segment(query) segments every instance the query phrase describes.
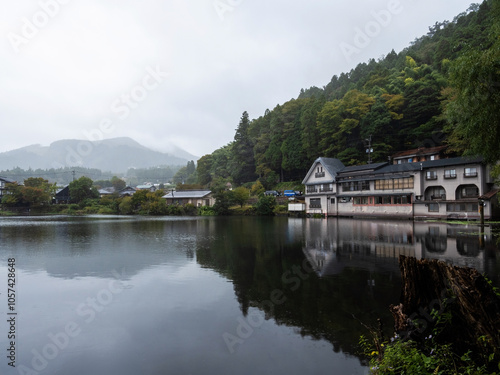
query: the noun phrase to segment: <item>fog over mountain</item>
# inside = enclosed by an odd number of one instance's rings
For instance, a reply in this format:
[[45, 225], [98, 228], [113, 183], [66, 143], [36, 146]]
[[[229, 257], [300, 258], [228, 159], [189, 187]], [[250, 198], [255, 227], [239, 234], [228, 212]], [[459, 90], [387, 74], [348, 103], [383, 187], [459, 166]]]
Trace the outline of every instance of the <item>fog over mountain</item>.
[[152, 150], [127, 137], [121, 137], [92, 142], [85, 140], [61, 140], [54, 142], [48, 146], [32, 145], [6, 152], [0, 153], [0, 170], [12, 169], [18, 167], [24, 169], [44, 169], [79, 166], [89, 168], [97, 168], [104, 171], [125, 172], [131, 167], [144, 168], [162, 165], [184, 165], [190, 160], [197, 160], [197, 157], [175, 146], [171, 146], [171, 153], [165, 153]]

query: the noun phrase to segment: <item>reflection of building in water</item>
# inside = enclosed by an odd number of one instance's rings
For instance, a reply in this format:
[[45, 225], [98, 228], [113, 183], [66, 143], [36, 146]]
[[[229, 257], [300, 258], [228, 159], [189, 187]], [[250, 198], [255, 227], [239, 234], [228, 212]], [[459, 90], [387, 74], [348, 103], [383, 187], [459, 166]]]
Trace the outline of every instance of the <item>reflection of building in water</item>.
[[[305, 245], [303, 249], [306, 257], [320, 276], [334, 275], [340, 273], [346, 268], [352, 268], [365, 269], [371, 272], [378, 271], [394, 271], [399, 272], [398, 260], [400, 255], [410, 256], [418, 258], [430, 258], [439, 259], [455, 265], [473, 267], [484, 273], [485, 263], [485, 251], [481, 247], [480, 230], [479, 226], [469, 226], [463, 225], [455, 226], [444, 223], [433, 223], [402, 221], [374, 221], [347, 219], [314, 219], [304, 221], [305, 229]], [[486, 240], [491, 239], [489, 228], [487, 228]]]
[[484, 248], [484, 244], [491, 241], [492, 236], [490, 227], [485, 227], [482, 233], [480, 226], [458, 225], [454, 225], [443, 223], [433, 223], [415, 222], [414, 227], [416, 240], [421, 249], [422, 257], [442, 260], [454, 265], [475, 268], [481, 272], [485, 271], [486, 254]]

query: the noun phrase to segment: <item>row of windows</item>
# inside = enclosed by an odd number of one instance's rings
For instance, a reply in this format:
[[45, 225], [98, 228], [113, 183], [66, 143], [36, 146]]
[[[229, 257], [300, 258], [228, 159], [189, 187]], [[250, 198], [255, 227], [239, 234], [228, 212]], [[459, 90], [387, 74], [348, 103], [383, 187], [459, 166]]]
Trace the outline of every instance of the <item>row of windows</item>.
[[[477, 175], [477, 168], [475, 167], [470, 167], [468, 168], [464, 168], [464, 177], [476, 177]], [[452, 179], [457, 177], [456, 169], [449, 169], [444, 171], [444, 176], [442, 176], [446, 179]], [[437, 171], [427, 171], [426, 174], [426, 180], [433, 180], [437, 179]]]
[[322, 184], [320, 185], [307, 185], [306, 188], [306, 192], [309, 193], [325, 192], [329, 192], [333, 191], [333, 184]]
[[357, 191], [370, 190], [370, 182], [368, 181], [356, 181], [352, 182], [343, 182], [342, 185], [342, 191], [344, 192], [353, 191]]
[[[446, 207], [447, 212], [477, 212], [478, 210], [478, 203], [448, 203], [447, 202]], [[437, 203], [432, 203], [428, 204], [428, 212], [439, 212], [439, 204]]]
[[421, 161], [430, 160], [436, 160], [436, 156], [434, 155], [429, 155], [431, 156], [421, 157], [419, 159], [418, 155], [417, 157], [412, 157], [405, 159], [399, 159], [397, 160], [397, 164], [401, 164], [410, 163]]
[[413, 177], [408, 177], [406, 178], [391, 179], [383, 180], [375, 180], [375, 190], [384, 190], [405, 189], [412, 189], [414, 186], [414, 182]]
[[353, 205], [404, 205], [411, 204], [411, 195], [398, 195], [396, 196], [386, 196], [364, 197], [353, 197]]
[[[399, 196], [386, 196], [364, 197], [352, 197], [353, 205], [407, 205], [412, 204], [411, 195]], [[478, 212], [478, 203], [469, 202], [467, 203], [446, 203], [446, 210], [449, 212]], [[309, 206], [311, 208], [321, 208], [321, 198], [311, 198]], [[439, 212], [439, 203], [428, 203], [428, 212]], [[352, 198], [343, 197], [338, 199], [340, 203], [348, 203]], [[331, 205], [335, 204], [335, 198], [331, 198]]]

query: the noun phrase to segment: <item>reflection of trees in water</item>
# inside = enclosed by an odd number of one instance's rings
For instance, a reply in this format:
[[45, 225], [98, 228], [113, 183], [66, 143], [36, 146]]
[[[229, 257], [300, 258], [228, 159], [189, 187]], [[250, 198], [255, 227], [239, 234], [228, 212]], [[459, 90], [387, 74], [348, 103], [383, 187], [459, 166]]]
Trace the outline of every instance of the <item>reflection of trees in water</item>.
[[[287, 219], [267, 220], [247, 218], [243, 221], [215, 219], [216, 226], [210, 227], [203, 225], [201, 229], [204, 233], [200, 235], [197, 244], [196, 260], [204, 267], [210, 267], [231, 280], [243, 314], [247, 314], [249, 308], [254, 307], [262, 310], [263, 302], [271, 300], [272, 293], [278, 290], [283, 293], [285, 301], [261, 312], [280, 324], [296, 327], [301, 335], [329, 341], [335, 350], [355, 354], [359, 336], [368, 333], [360, 322], [377, 327], [377, 318], [382, 317], [387, 323], [387, 328], [392, 327], [392, 317], [387, 307], [392, 303], [397, 303], [399, 295], [399, 277], [391, 281], [391, 274], [380, 272], [372, 272], [349, 267], [333, 277], [321, 278], [303, 266], [304, 257], [303, 248], [306, 239], [299, 235], [291, 239], [287, 234]], [[367, 250], [365, 246], [355, 246], [350, 249], [364, 254]], [[374, 285], [366, 280], [374, 280]]]
[[[242, 312], [247, 315], [249, 309], [257, 308], [278, 323], [297, 328], [301, 335], [329, 341], [336, 351], [354, 353], [360, 335], [368, 333], [359, 321], [377, 328], [377, 318], [381, 318], [386, 324], [386, 329], [391, 330], [393, 322], [388, 306], [399, 302], [400, 276], [397, 261], [399, 253], [415, 257], [416, 243], [422, 243], [429, 255], [441, 258], [447, 251], [471, 259], [478, 255], [472, 244], [477, 241], [477, 234], [460, 234], [464, 227], [460, 226], [449, 236], [446, 224], [432, 224], [418, 223], [418, 233], [413, 232], [413, 226], [369, 221], [335, 220], [307, 221], [292, 234], [286, 218], [263, 219], [255, 218], [217, 218], [198, 222], [198, 227], [196, 259], [201, 265], [215, 270], [231, 280]], [[309, 250], [314, 266], [331, 271], [329, 264], [338, 267], [327, 277], [319, 277], [315, 272], [308, 272], [303, 280], [293, 272], [295, 266], [301, 268], [305, 257], [303, 249]], [[275, 305], [271, 310], [262, 308], [262, 303], [271, 299], [272, 292], [277, 290], [281, 291], [286, 299], [284, 303]], [[462, 252], [455, 253], [453, 240], [447, 250], [448, 240], [456, 238], [462, 240]]]

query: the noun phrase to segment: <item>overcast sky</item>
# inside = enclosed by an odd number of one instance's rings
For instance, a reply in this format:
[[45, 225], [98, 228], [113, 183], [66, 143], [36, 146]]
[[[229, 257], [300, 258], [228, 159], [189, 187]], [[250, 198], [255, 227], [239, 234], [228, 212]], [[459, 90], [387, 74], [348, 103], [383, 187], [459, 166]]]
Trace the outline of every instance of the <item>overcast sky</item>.
[[34, 144], [48, 145], [58, 139], [96, 139], [127, 136], [154, 150], [167, 151], [172, 143], [198, 156], [209, 153], [231, 141], [243, 111], [247, 111], [252, 119], [263, 115], [264, 111], [298, 96], [301, 88], [326, 85], [333, 75], [347, 72], [361, 62], [384, 56], [394, 48], [397, 53], [437, 21], [450, 20], [470, 6], [471, 0], [313, 0], [307, 1], [251, 0], [17, 0], [3, 3], [0, 15], [0, 152]]

